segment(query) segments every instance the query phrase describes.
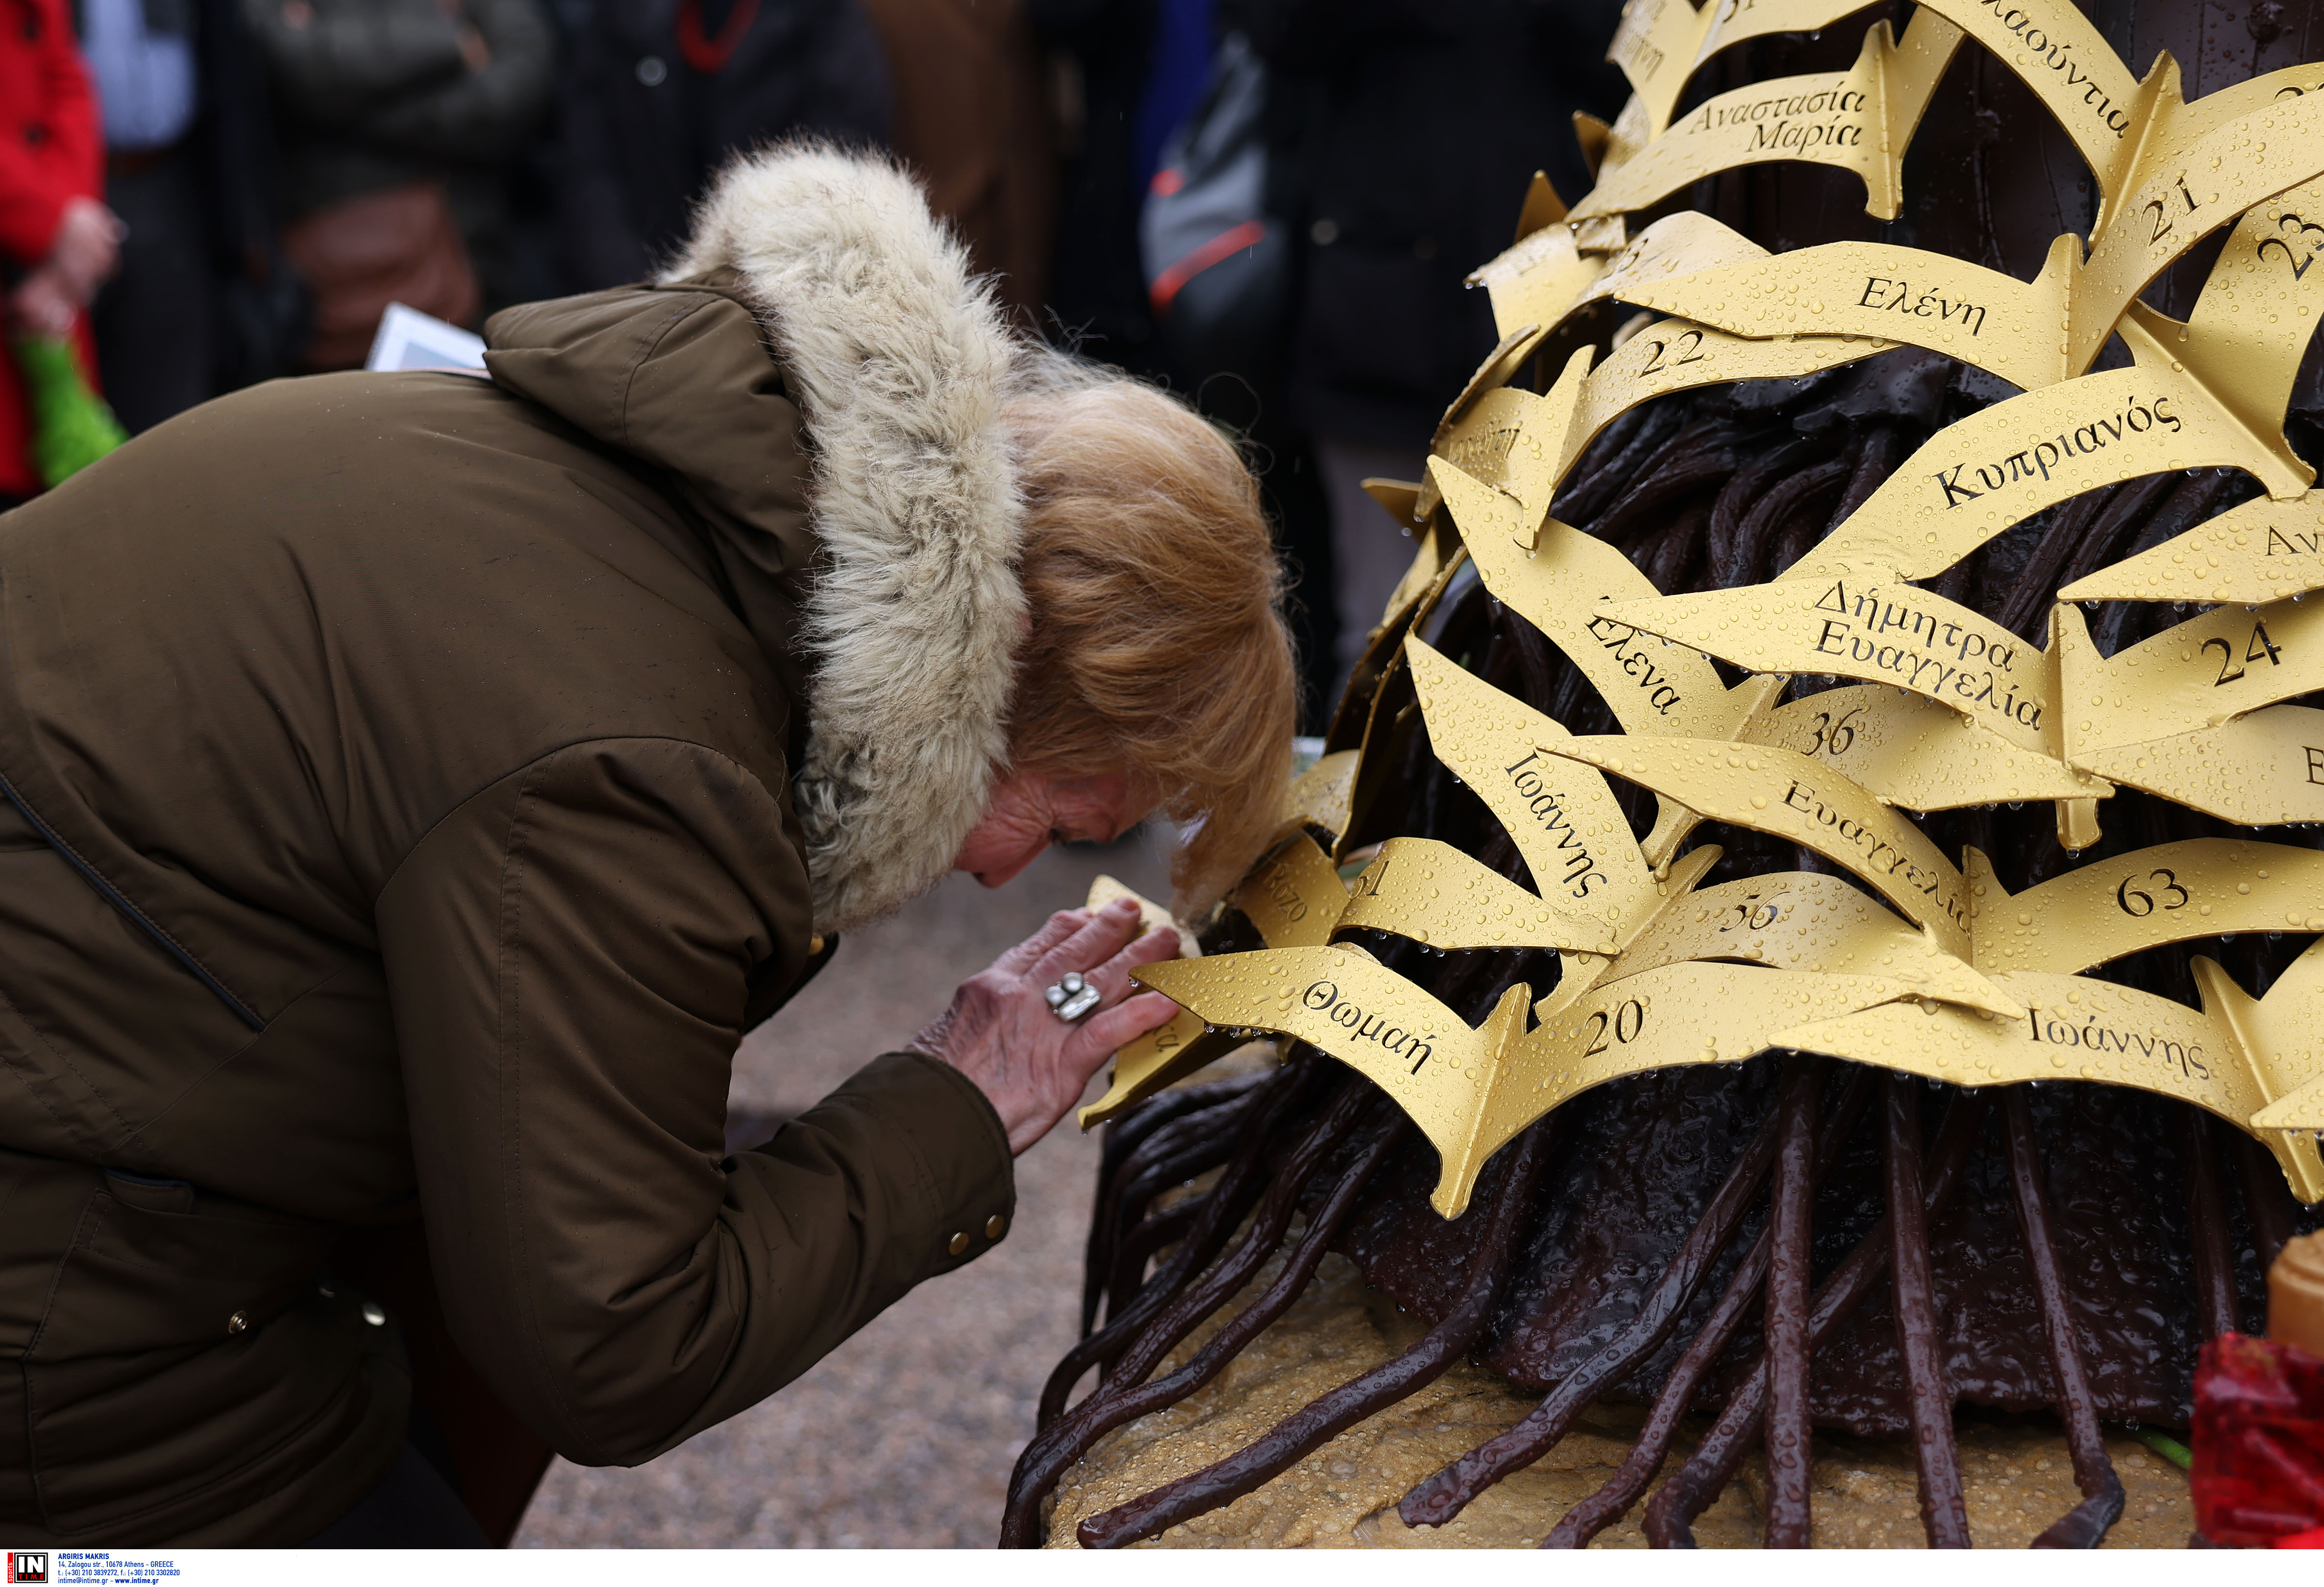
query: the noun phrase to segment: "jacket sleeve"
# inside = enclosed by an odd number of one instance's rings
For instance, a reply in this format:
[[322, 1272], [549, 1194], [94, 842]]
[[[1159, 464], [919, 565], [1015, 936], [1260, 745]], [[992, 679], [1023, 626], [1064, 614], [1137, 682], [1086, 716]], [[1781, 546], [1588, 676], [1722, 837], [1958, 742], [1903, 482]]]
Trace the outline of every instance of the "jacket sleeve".
[[548, 17], [538, 0], [469, 0], [466, 9], [489, 47], [490, 60], [484, 70], [461, 74], [382, 109], [364, 124], [364, 135], [400, 151], [424, 159], [466, 162], [506, 159], [518, 153], [541, 121], [549, 101], [555, 62], [555, 46]]
[[376, 912], [405, 1075], [423, 1209], [446, 1315], [460, 1347], [525, 1420], [567, 1457], [586, 1464], [636, 1464], [753, 1404], [796, 1376], [919, 1281], [972, 1261], [1014, 1215], [1011, 1160], [1000, 1120], [973, 1082], [918, 1054], [881, 1057], [763, 1146], [728, 1157], [722, 1143], [725, 1098], [753, 966], [779, 954], [795, 970], [807, 948], [806, 876], [779, 804], [758, 780], [724, 756], [682, 741], [622, 739], [564, 748], [477, 794], [431, 830], [383, 889]]
[[[37, 105], [5, 106], [7, 125], [0, 134], [0, 253], [24, 268], [36, 265], [51, 252], [66, 206], [75, 197], [100, 198], [103, 186], [103, 151], [97, 100], [69, 28], [63, 0], [28, 0], [21, 30], [13, 17], [7, 26], [23, 36], [9, 46], [29, 51], [41, 100]], [[32, 125], [41, 129], [36, 138], [26, 131]]]
[[264, 58], [279, 100], [319, 126], [355, 129], [402, 96], [453, 83], [466, 73], [457, 19], [442, 14], [435, 6], [318, 5], [304, 26], [292, 26], [284, 19], [282, 0], [244, 0], [244, 16]]

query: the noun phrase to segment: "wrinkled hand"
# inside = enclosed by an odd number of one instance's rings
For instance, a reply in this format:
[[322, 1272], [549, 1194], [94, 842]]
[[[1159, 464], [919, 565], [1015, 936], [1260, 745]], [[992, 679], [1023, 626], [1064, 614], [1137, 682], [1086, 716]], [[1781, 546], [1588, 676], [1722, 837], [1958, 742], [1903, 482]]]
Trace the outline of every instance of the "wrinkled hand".
[[[1175, 931], [1162, 928], [1131, 942], [1140, 917], [1136, 903], [1122, 898], [1093, 915], [1084, 909], [1058, 913], [1042, 930], [959, 987], [948, 1011], [909, 1042], [909, 1048], [947, 1062], [972, 1079], [991, 1099], [1007, 1132], [1011, 1154], [1020, 1154], [1045, 1135], [1080, 1098], [1090, 1078], [1119, 1047], [1170, 1020], [1178, 1005], [1159, 993], [1136, 992], [1128, 979], [1131, 969], [1174, 957], [1178, 948]], [[1100, 1009], [1070, 1024], [1056, 1018], [1043, 992], [1069, 971], [1080, 971], [1102, 995]]]

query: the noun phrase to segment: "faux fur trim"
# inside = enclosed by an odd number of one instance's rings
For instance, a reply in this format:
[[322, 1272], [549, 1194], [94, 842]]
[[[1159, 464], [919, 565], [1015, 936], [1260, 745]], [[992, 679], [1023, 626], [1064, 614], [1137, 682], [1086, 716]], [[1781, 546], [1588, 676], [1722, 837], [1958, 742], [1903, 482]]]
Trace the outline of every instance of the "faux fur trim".
[[1006, 757], [1005, 719], [1026, 604], [1015, 571], [1023, 513], [997, 411], [1010, 378], [1014, 344], [988, 287], [972, 275], [966, 251], [935, 218], [919, 187], [890, 161], [796, 144], [761, 152], [728, 168], [698, 212], [692, 239], [665, 280], [733, 266], [781, 354], [815, 450], [814, 522], [826, 556], [806, 609], [806, 638], [816, 656], [809, 746], [793, 786], [806, 837], [817, 931], [841, 931], [888, 913], [941, 878], [987, 806], [993, 774]]

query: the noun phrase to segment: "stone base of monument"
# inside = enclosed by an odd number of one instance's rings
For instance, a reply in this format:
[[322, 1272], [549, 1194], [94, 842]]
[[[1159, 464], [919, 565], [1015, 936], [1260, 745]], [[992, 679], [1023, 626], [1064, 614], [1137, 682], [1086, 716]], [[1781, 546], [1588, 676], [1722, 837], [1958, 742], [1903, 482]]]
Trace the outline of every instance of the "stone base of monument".
[[[1605, 1482], [1623, 1459], [1643, 1409], [1598, 1407], [1545, 1458], [1493, 1488], [1444, 1528], [1409, 1528], [1397, 1517], [1396, 1503], [1416, 1482], [1526, 1416], [1538, 1401], [1465, 1362], [1427, 1388], [1348, 1431], [1264, 1487], [1229, 1506], [1174, 1527], [1145, 1547], [1523, 1547], [1536, 1546], [1566, 1509]], [[1063, 1478], [1049, 1517], [1048, 1546], [1072, 1548], [1078, 1522], [1233, 1453], [1311, 1399], [1386, 1361], [1421, 1335], [1421, 1326], [1365, 1287], [1352, 1263], [1328, 1256], [1305, 1297], [1204, 1390], [1176, 1406], [1117, 1429]], [[2021, 1547], [2079, 1501], [2064, 1440], [2053, 1423], [1963, 1419], [1959, 1435], [1969, 1520], [1978, 1546]], [[1819, 1433], [1812, 1479], [1815, 1546], [1822, 1547], [1923, 1547], [1911, 1447]], [[2105, 1540], [2108, 1548], [2184, 1547], [2194, 1528], [2186, 1474], [2126, 1433], [2109, 1427], [2108, 1449], [2128, 1495], [2124, 1515]], [[1693, 1530], [1702, 1546], [1748, 1548], [1760, 1546], [1765, 1474], [1756, 1454]], [[1643, 1547], [1644, 1499], [1622, 1522], [1600, 1534], [1594, 1547]], [[1181, 1365], [1214, 1329], [1215, 1318], [1176, 1353], [1157, 1375]], [[1272, 1265], [1221, 1316], [1231, 1316], [1277, 1271]], [[1673, 1472], [1693, 1445], [1683, 1438], [1664, 1472]]]

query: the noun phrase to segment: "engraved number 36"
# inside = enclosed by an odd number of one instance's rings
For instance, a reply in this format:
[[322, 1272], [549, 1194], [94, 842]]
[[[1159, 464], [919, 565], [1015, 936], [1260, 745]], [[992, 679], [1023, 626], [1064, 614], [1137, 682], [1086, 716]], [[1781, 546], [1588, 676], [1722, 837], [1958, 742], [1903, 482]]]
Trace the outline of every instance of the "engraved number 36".
[[1827, 753], [1835, 757], [1845, 754], [1852, 745], [1856, 733], [1852, 721], [1865, 708], [1858, 706], [1840, 715], [1836, 722], [1829, 711], [1818, 713], [1814, 720], [1814, 741], [1811, 753]]

